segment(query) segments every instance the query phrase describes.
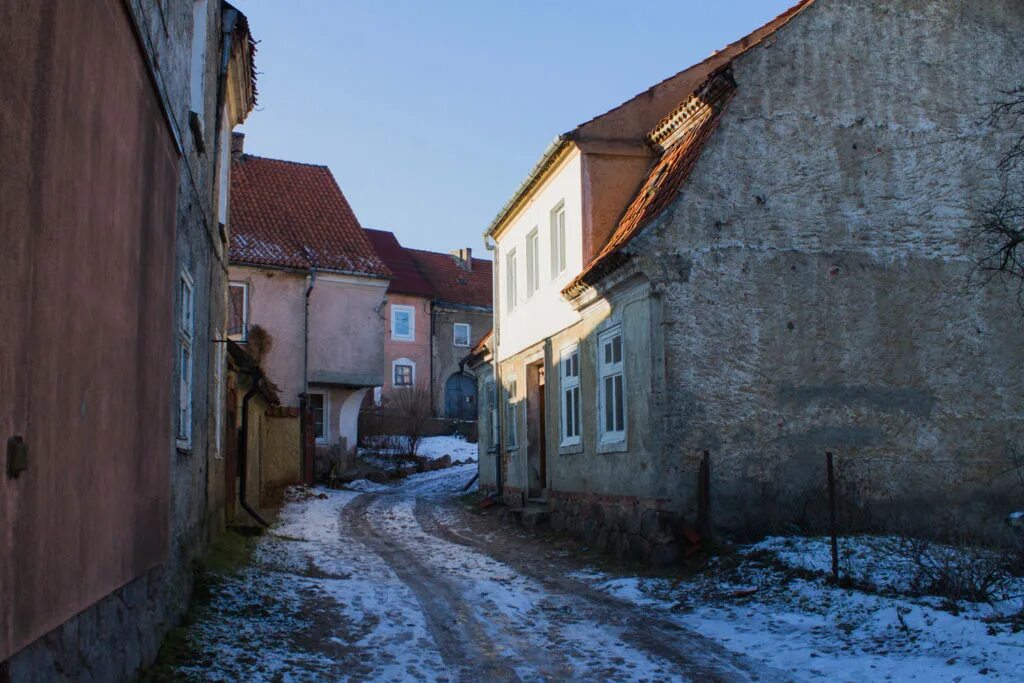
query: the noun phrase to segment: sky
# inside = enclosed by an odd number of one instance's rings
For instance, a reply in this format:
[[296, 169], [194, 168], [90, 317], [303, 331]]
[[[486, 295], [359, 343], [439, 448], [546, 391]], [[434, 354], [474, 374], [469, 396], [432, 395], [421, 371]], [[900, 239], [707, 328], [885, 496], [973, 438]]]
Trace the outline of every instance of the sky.
[[561, 0], [450, 0], [232, 0], [248, 17], [257, 46], [258, 106], [239, 130], [245, 133], [246, 153], [329, 166], [363, 226], [393, 231], [404, 246], [445, 252], [469, 245], [477, 256], [488, 258], [481, 235], [554, 138], [700, 60], [783, 12], [796, 0], [652, 0], [644, 2]]

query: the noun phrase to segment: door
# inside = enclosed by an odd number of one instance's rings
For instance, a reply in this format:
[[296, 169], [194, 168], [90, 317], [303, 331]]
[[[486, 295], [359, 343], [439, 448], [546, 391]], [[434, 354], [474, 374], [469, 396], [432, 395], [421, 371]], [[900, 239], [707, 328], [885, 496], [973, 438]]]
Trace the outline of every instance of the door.
[[546, 435], [545, 412], [545, 373], [543, 362], [527, 366], [527, 455], [528, 477], [528, 497], [533, 498], [542, 498], [546, 487]]
[[452, 419], [476, 421], [477, 417], [477, 403], [476, 398], [477, 388], [475, 378], [465, 372], [456, 372], [451, 375], [446, 382], [445, 389], [445, 414], [447, 418]]

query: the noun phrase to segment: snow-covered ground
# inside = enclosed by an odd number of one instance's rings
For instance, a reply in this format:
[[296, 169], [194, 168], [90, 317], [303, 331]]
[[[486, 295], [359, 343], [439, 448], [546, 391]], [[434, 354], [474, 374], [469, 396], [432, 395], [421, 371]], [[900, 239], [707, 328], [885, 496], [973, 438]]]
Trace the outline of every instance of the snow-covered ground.
[[[993, 680], [1024, 680], [1024, 636], [999, 618], [1024, 609], [1024, 580], [1011, 580], [993, 603], [976, 603], [925, 596], [905, 597], [913, 588], [914, 567], [905, 554], [898, 552], [899, 538], [857, 538], [841, 540], [842, 572], [872, 590], [833, 587], [826, 578], [832, 567], [828, 538], [774, 537], [741, 549], [738, 557], [713, 560], [705, 575], [684, 581], [640, 577], [620, 578], [585, 571], [578, 577], [614, 595], [670, 614], [739, 653], [744, 653], [798, 678], [843, 681], [901, 680], [942, 681]], [[795, 575], [786, 569], [803, 570]]]
[[446, 455], [450, 455], [452, 461], [476, 462], [478, 453], [477, 444], [468, 442], [460, 436], [437, 436], [435, 437], [427, 437], [423, 439], [417, 449], [417, 455], [434, 460], [438, 459]]
[[[829, 586], [818, 571], [829, 567], [825, 539], [769, 539], [736, 555], [715, 559], [701, 574], [674, 579], [570, 570], [557, 553], [518, 533], [448, 505], [476, 469], [469, 465], [411, 476], [395, 487], [366, 484], [361, 491], [300, 490], [286, 505], [273, 529], [258, 542], [252, 567], [214, 583], [211, 601], [188, 631], [194, 654], [176, 673], [206, 680], [825, 680], [834, 681], [915, 680], [929, 681], [1024, 680], [1024, 636], [1003, 624], [987, 622], [994, 608], [965, 605], [952, 612], [934, 598], [910, 598]], [[869, 553], [856, 541], [847, 542], [863, 554], [859, 570], [895, 580], [899, 568], [868, 561]]]

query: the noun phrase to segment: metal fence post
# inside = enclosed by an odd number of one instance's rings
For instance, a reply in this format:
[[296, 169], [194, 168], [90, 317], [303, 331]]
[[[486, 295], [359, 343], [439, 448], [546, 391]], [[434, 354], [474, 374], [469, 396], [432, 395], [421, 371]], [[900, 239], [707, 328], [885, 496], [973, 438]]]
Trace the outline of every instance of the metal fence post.
[[830, 516], [831, 554], [833, 582], [839, 582], [839, 577], [838, 550], [837, 535], [837, 510], [834, 473], [833, 460], [833, 454], [829, 450], [826, 455], [827, 480]]

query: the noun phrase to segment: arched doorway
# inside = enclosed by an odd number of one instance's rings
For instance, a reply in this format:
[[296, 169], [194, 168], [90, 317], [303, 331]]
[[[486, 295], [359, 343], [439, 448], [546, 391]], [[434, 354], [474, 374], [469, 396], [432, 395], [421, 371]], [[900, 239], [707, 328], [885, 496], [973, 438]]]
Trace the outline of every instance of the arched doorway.
[[445, 416], [451, 419], [470, 420], [477, 420], [477, 408], [476, 399], [477, 389], [475, 377], [464, 372], [456, 372], [451, 375], [446, 382], [445, 389]]

